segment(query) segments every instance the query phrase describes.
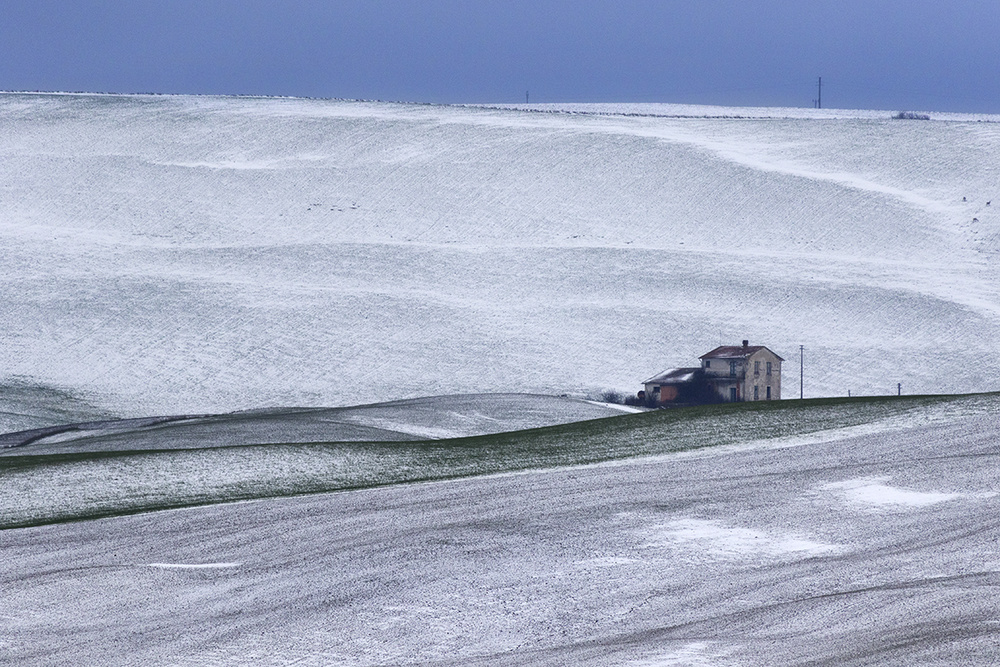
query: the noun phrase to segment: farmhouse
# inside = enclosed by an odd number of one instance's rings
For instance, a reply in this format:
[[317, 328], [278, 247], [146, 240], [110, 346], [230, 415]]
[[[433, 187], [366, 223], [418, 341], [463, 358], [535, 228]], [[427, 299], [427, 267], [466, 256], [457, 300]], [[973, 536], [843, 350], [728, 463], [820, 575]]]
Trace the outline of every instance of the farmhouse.
[[749, 341], [743, 340], [741, 346], [720, 346], [701, 356], [701, 367], [670, 369], [645, 381], [640, 397], [649, 405], [671, 405], [770, 400], [779, 400], [781, 396], [781, 368], [782, 358], [764, 346], [750, 346]]

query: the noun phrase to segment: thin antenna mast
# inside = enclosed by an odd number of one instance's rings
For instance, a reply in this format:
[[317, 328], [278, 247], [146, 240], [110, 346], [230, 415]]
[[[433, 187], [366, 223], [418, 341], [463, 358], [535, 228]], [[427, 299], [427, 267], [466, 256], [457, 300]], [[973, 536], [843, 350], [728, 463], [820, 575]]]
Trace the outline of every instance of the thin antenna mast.
[[818, 77], [818, 89], [817, 108], [822, 108], [822, 77]]

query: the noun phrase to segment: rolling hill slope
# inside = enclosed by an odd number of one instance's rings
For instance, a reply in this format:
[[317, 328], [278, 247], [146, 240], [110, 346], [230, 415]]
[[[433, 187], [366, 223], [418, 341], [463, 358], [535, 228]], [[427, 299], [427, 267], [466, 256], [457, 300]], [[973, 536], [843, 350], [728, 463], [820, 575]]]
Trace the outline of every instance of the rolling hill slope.
[[[366, 417], [364, 407], [330, 411], [307, 411], [198, 418], [152, 423], [107, 424], [78, 433], [70, 432], [3, 451], [0, 460], [0, 529], [96, 518], [188, 506], [335, 491], [548, 468], [603, 463], [710, 449], [716, 451], [749, 447], [786, 448], [860, 434], [885, 433], [997, 412], [998, 394], [837, 399], [710, 406], [597, 418], [558, 425], [550, 414], [550, 426], [510, 432], [492, 432], [474, 423], [469, 430], [478, 435], [441, 439], [419, 439], [404, 431], [386, 430], [351, 422], [351, 416]], [[375, 406], [397, 424], [420, 423], [421, 411], [406, 405]]]
[[20, 665], [83, 664], [282, 665], [292, 664], [551, 665], [836, 665], [997, 664], [996, 592], [1000, 583], [997, 395], [978, 396], [797, 401], [657, 412], [455, 441], [367, 444], [369, 459], [356, 459], [354, 486], [488, 472], [519, 472], [155, 512], [85, 521], [65, 521], [167, 506], [205, 492], [237, 498], [244, 492], [335, 488], [351, 469], [347, 446], [236, 448], [1, 458], [3, 522], [10, 527], [12, 512], [29, 527], [0, 530], [5, 561], [0, 573], [0, 660]]
[[993, 117], [952, 116], [927, 122], [891, 120], [887, 113], [595, 106], [520, 110], [291, 99], [2, 94], [0, 98], [0, 339], [0, 372], [7, 382], [55, 389], [117, 417], [196, 413], [288, 405], [329, 406], [439, 394], [492, 392], [593, 393], [607, 387], [633, 392], [641, 380], [668, 366], [685, 365], [715, 345], [748, 338], [786, 357], [785, 396], [796, 395], [798, 345], [806, 345], [806, 396], [890, 393], [899, 381], [908, 393], [996, 390], [1000, 364], [993, 351], [1000, 336], [1000, 126]]
[[340, 408], [281, 408], [254, 410], [214, 415], [183, 415], [70, 423], [36, 429], [0, 434], [0, 456], [144, 450], [196, 449], [251, 445], [323, 442], [387, 442], [466, 437], [522, 430], [620, 415], [637, 409], [570, 398], [519, 394], [485, 394], [427, 397]]

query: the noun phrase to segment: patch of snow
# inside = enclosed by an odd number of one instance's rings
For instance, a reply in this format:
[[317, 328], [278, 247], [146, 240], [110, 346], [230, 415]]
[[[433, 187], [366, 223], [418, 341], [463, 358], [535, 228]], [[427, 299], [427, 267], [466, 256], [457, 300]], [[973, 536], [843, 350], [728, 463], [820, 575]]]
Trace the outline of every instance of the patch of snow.
[[638, 407], [625, 405], [621, 404], [601, 402], [601, 401], [586, 400], [585, 402], [591, 404], [627, 413], [638, 413], [646, 411]]
[[108, 430], [94, 429], [77, 429], [75, 430], [68, 430], [38, 439], [33, 443], [37, 446], [48, 444], [55, 444], [68, 441], [82, 439], [92, 436], [106, 434]]
[[646, 546], [655, 547], [673, 545], [680, 545], [724, 559], [739, 559], [756, 556], [777, 557], [807, 557], [825, 555], [841, 550], [841, 546], [813, 541], [796, 535], [769, 533], [747, 528], [727, 526], [718, 521], [689, 518], [677, 520], [648, 529]]
[[717, 649], [714, 642], [699, 641], [686, 644], [668, 653], [628, 663], [632, 667], [717, 667], [731, 663], [725, 659], [729, 652]]
[[453, 410], [448, 413], [453, 417], [459, 419], [470, 419], [474, 421], [483, 421], [499, 423], [502, 421], [499, 418], [493, 417], [474, 410], [470, 415], [465, 415], [459, 412]]
[[220, 563], [152, 563], [145, 565], [148, 567], [162, 569], [224, 569], [237, 568], [242, 566], [243, 562], [222, 562]]
[[636, 563], [636, 559], [624, 557], [607, 556], [609, 557], [599, 557], [577, 561], [574, 565], [584, 568], [594, 567], [603, 568], [614, 567]]
[[358, 424], [412, 435], [429, 439], [442, 439], [462, 437], [468, 433], [463, 430], [419, 425], [410, 422], [394, 420], [389, 418], [376, 418], [372, 417], [362, 418], [352, 417], [346, 421]]
[[849, 502], [876, 507], [907, 507], [918, 508], [958, 499], [980, 499], [992, 497], [996, 493], [975, 493], [920, 491], [890, 486], [885, 483], [889, 478], [885, 477], [871, 477], [824, 484], [819, 490], [831, 492]]

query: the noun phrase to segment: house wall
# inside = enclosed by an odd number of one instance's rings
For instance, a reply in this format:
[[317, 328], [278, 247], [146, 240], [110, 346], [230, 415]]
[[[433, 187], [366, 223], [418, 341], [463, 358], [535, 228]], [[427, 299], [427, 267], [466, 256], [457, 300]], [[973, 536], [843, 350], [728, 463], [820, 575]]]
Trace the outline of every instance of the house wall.
[[[648, 383], [644, 385], [646, 398], [660, 404], [676, 402], [681, 395], [681, 385], [673, 384], [667, 384]], [[657, 387], [660, 391], [655, 391]]]
[[[644, 384], [647, 400], [653, 400], [658, 403], [663, 403], [673, 401], [677, 396], [677, 390], [675, 386], [653, 383]], [[660, 390], [656, 391], [657, 387]]]
[[[747, 370], [746, 360], [742, 358], [715, 358], [708, 360], [702, 360], [702, 367], [715, 393], [722, 402], [731, 402], [731, 389], [735, 387], [737, 391], [737, 401], [747, 400], [745, 379]], [[731, 371], [731, 362], [736, 362], [735, 377]], [[706, 367], [706, 362], [711, 362], [710, 366]]]
[[[750, 356], [747, 361], [747, 371], [743, 388], [743, 401], [754, 401], [754, 386], [758, 388], [758, 400], [767, 400], [766, 387], [771, 386], [771, 400], [781, 400], [781, 361], [776, 355], [765, 349], [761, 349]], [[768, 361], [772, 364], [772, 374], [768, 377], [766, 370]], [[759, 362], [759, 373], [755, 372], [757, 362]]]
[[[709, 360], [702, 360], [702, 367], [706, 374], [715, 377], [730, 377], [730, 361], [737, 361], [737, 377], [741, 377], [742, 373], [745, 368], [743, 359], [721, 359], [717, 358]], [[711, 366], [706, 367], [706, 362], [711, 362]]]
[[712, 385], [719, 398], [724, 402], [730, 402], [731, 398], [731, 389], [735, 387], [738, 391], [738, 401], [746, 400], [743, 394], [744, 388], [744, 381], [740, 378], [734, 378], [730, 379], [726, 376], [713, 381]]

